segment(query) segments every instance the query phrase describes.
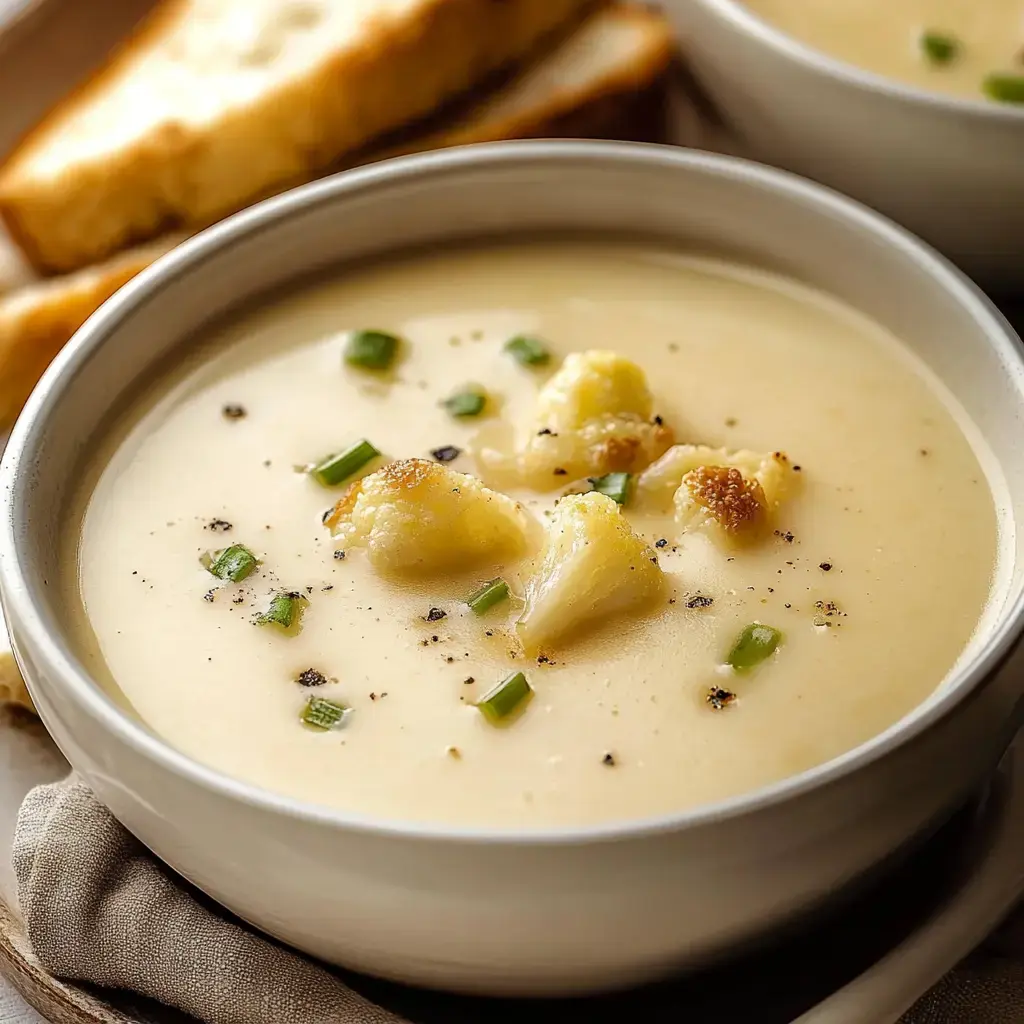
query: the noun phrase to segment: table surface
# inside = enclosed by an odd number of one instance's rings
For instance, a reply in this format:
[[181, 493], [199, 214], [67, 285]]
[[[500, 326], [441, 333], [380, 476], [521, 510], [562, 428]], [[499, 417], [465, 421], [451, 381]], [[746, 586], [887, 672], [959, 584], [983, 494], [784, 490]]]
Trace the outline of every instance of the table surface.
[[0, 1024], [46, 1024], [48, 1023], [17, 994], [6, 980], [0, 978]]

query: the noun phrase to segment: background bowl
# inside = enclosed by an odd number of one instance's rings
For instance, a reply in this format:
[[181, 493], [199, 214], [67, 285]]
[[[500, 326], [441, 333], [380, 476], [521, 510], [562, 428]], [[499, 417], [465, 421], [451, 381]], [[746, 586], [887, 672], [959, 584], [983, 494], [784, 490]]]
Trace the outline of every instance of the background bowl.
[[1024, 107], [926, 92], [841, 62], [811, 48], [762, 21], [738, 0], [663, 0], [683, 39], [687, 62], [752, 157], [807, 176], [842, 191], [892, 217], [936, 246], [990, 290], [1024, 290]]
[[58, 536], [69, 527], [68, 499], [111, 409], [158, 361], [223, 311], [325, 267], [411, 245], [431, 245], [461, 237], [544, 230], [636, 233], [760, 263], [826, 290], [881, 321], [917, 351], [957, 395], [1003, 467], [999, 488], [1016, 522], [1024, 521], [1024, 455], [1019, 442], [1024, 410], [1024, 365], [1016, 338], [992, 307], [961, 275], [902, 231], [842, 197], [758, 165], [674, 149], [601, 143], [516, 143], [467, 148], [383, 163], [305, 187], [246, 211], [188, 242], [130, 283], [90, 321], [51, 366], [15, 428], [0, 467], [0, 483], [10, 507], [0, 527], [0, 589], [13, 643], [40, 714], [63, 752], [128, 828], [176, 870], [246, 920], [303, 950], [343, 965], [409, 982], [488, 993], [565, 993], [614, 987], [705, 960], [814, 906], [945, 818], [992, 769], [1016, 728], [1022, 677], [1005, 667], [1021, 627], [1024, 560], [1012, 536], [993, 612], [958, 670], [925, 705], [873, 741], [825, 766], [726, 803], [644, 822], [531, 832], [439, 827], [370, 820], [285, 799], [221, 775], [185, 757], [126, 715], [86, 676], [70, 643], [57, 580], [72, 569], [60, 560]]

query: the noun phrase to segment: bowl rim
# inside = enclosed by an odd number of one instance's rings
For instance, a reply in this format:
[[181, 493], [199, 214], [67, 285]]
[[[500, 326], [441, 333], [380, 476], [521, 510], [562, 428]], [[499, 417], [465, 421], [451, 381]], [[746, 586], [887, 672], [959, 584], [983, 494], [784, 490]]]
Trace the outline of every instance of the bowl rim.
[[754, 12], [741, 0], [689, 0], [701, 5], [733, 28], [772, 50], [777, 54], [810, 70], [862, 90], [917, 106], [924, 106], [947, 113], [977, 116], [1003, 123], [1024, 125], [1024, 105], [970, 98], [935, 92], [893, 79], [832, 56], [774, 26]]
[[[54, 360], [31, 395], [13, 429], [0, 465], [0, 492], [11, 497], [0, 523], [0, 591], [16, 651], [23, 647], [45, 666], [51, 692], [65, 699], [141, 757], [199, 787], [258, 810], [319, 825], [378, 836], [442, 842], [528, 846], [572, 845], [626, 840], [693, 829], [758, 812], [823, 787], [894, 752], [941, 721], [996, 672], [1012, 652], [1024, 628], [1024, 580], [1009, 593], [971, 659], [956, 664], [933, 694], [897, 722], [850, 751], [805, 771], [713, 803], [643, 818], [554, 827], [467, 826], [374, 817], [298, 800], [233, 777], [188, 756], [123, 712], [86, 670], [56, 619], [44, 613], [43, 585], [20, 549], [19, 528], [32, 529], [20, 511], [24, 454], [34, 448], [60, 398], [95, 351], [170, 280], [200, 271], [203, 263], [238, 242], [300, 214], [390, 184], [471, 170], [570, 163], [584, 159], [610, 167], [637, 166], [683, 171], [760, 189], [813, 208], [816, 214], [865, 229], [923, 270], [969, 312], [989, 344], [1024, 375], [1024, 345], [987, 296], [956, 267], [906, 230], [852, 199], [792, 174], [742, 159], [669, 146], [616, 142], [566, 141], [520, 141], [479, 144], [396, 158], [329, 177], [259, 203], [186, 240], [133, 279], [91, 317]], [[38, 683], [29, 676], [25, 681], [34, 700]]]

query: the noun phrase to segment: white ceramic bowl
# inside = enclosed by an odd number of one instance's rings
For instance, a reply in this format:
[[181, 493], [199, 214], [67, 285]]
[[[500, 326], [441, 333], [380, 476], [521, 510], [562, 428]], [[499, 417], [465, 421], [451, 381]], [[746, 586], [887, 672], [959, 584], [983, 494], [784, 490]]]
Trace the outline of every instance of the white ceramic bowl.
[[741, 0], [663, 0], [685, 42], [686, 58], [703, 86], [753, 157], [807, 176], [842, 191], [894, 218], [942, 250], [988, 288], [1024, 290], [1024, 107], [941, 95], [914, 88], [841, 62], [800, 43], [754, 15]]
[[1024, 558], [1011, 535], [995, 607], [970, 654], [926, 705], [860, 749], [813, 771], [725, 803], [653, 820], [532, 832], [436, 827], [364, 818], [298, 803], [219, 774], [187, 758], [118, 709], [84, 671], [68, 638], [58, 579], [72, 570], [58, 555], [69, 491], [113, 407], [209, 317], [320, 268], [406, 246], [522, 231], [587, 231], [637, 233], [740, 256], [799, 277], [875, 317], [908, 341], [958, 396], [1001, 463], [1010, 515], [1024, 523], [1024, 366], [1018, 340], [983, 296], [955, 270], [900, 229], [836, 194], [753, 164], [668, 148], [595, 143], [516, 143], [468, 148], [388, 162], [336, 177], [259, 205], [188, 242], [128, 285], [86, 325], [50, 368], [13, 431], [0, 471], [8, 511], [0, 525], [0, 589], [13, 643], [41, 717], [65, 754], [120, 819], [168, 864], [240, 916], [303, 950], [350, 967], [415, 983], [491, 993], [571, 992], [620, 986], [723, 952], [817, 904], [943, 819], [994, 766], [1016, 728], [1022, 677], [1004, 668], [1023, 625]]

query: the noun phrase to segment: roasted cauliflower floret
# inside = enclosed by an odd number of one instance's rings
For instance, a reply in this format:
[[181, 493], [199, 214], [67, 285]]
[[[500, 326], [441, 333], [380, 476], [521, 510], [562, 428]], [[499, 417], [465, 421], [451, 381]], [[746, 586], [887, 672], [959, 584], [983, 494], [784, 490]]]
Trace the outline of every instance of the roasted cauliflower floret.
[[730, 539], [753, 538], [762, 535], [769, 519], [769, 510], [764, 490], [756, 478], [747, 477], [736, 467], [701, 466], [685, 474], [674, 498], [676, 521], [685, 529], [691, 526], [707, 526], [723, 532]]
[[636, 489], [641, 500], [665, 503], [671, 495], [677, 523], [684, 529], [704, 529], [719, 542], [739, 543], [760, 537], [768, 527], [777, 508], [790, 492], [795, 474], [788, 457], [782, 451], [763, 454], [747, 450], [733, 451], [702, 446], [678, 445], [670, 449], [641, 475]]
[[640, 367], [613, 352], [595, 350], [570, 354], [538, 394], [531, 433], [519, 453], [520, 474], [536, 488], [547, 489], [564, 484], [566, 480], [618, 471], [637, 472], [664, 452], [673, 441], [671, 430], [653, 412], [653, 400]]
[[484, 486], [478, 479], [423, 459], [408, 459], [394, 462], [352, 484], [325, 520], [339, 548], [364, 547], [372, 564], [379, 569], [417, 572], [457, 568], [482, 560], [521, 555], [527, 544], [530, 520], [520, 504]]
[[638, 609], [662, 592], [666, 581], [653, 551], [633, 531], [617, 503], [603, 494], [592, 492], [562, 498], [551, 517], [536, 572], [526, 581], [524, 610], [516, 626], [523, 647], [529, 652], [541, 650], [579, 626], [613, 615]]

